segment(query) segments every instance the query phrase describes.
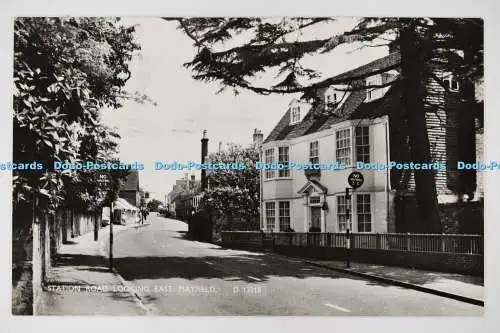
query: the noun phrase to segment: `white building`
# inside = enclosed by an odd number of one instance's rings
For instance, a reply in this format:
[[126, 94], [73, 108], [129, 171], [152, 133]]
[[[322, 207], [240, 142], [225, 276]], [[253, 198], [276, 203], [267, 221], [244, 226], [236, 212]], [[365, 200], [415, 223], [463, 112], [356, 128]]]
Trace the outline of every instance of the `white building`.
[[[419, 217], [415, 207], [415, 172], [430, 172], [402, 169], [356, 170], [356, 162], [387, 165], [391, 161], [410, 164], [411, 158], [408, 141], [408, 130], [402, 110], [402, 80], [398, 80], [400, 59], [399, 51], [337, 76], [333, 80], [346, 83], [318, 91], [319, 102], [312, 106], [302, 101], [292, 99], [286, 112], [261, 146], [261, 161], [282, 163], [291, 162], [298, 164], [344, 164], [346, 168], [335, 170], [301, 170], [294, 168], [282, 170], [261, 170], [261, 226], [262, 230], [307, 232], [311, 231], [336, 232], [344, 231], [377, 233], [388, 232], [412, 232], [419, 229]], [[426, 113], [427, 129], [433, 163], [444, 166], [434, 170], [438, 202], [443, 205], [463, 202], [465, 193], [475, 191], [469, 198], [482, 198], [482, 180], [478, 177], [477, 186], [470, 186], [465, 192], [458, 184], [469, 175], [455, 171], [453, 163], [465, 150], [478, 158], [481, 157], [482, 132], [477, 132], [480, 138], [470, 142], [472, 147], [460, 147], [457, 135], [462, 125], [454, 120], [461, 105], [449, 102], [442, 88], [435, 83], [430, 82], [428, 87], [438, 93], [435, 99], [441, 107], [437, 111], [430, 108]], [[350, 187], [347, 180], [349, 174], [355, 170], [361, 172], [364, 178], [363, 185], [350, 195], [351, 202], [346, 201], [346, 188]], [[449, 85], [449, 94], [458, 94], [460, 90], [456, 80], [450, 79], [444, 83]], [[477, 110], [471, 110], [479, 120], [482, 103], [478, 103]]]

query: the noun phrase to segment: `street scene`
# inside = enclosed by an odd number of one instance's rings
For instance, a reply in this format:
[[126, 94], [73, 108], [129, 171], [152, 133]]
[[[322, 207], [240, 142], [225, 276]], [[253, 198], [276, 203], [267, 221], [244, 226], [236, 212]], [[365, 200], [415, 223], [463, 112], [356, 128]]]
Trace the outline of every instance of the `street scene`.
[[[44, 295], [44, 308], [40, 314], [56, 315], [69, 314], [95, 314], [98, 306], [100, 315], [136, 315], [140, 314], [163, 315], [272, 315], [312, 315], [329, 316], [360, 315], [364, 316], [395, 315], [435, 316], [478, 315], [482, 314], [482, 307], [440, 296], [356, 277], [307, 264], [303, 260], [270, 254], [227, 249], [212, 244], [193, 241], [186, 239], [187, 228], [185, 223], [157, 216], [151, 216], [146, 227], [126, 229], [118, 233], [115, 242], [115, 266], [124, 281], [122, 289], [119, 281], [106, 292], [85, 292], [83, 285], [79, 292], [67, 287], [79, 285], [77, 280], [66, 280], [67, 290], [51, 290]], [[451, 274], [431, 274], [427, 272], [405, 270], [400, 277], [420, 284], [422, 280], [445, 282], [474, 294], [482, 291], [477, 279], [468, 279]], [[74, 255], [69, 263], [62, 263], [60, 269], [78, 269], [83, 277], [92, 275], [88, 270], [101, 268], [106, 271], [106, 261], [97, 266], [92, 263], [98, 259], [87, 255]], [[139, 295], [139, 301], [125, 295], [125, 289]], [[96, 296], [108, 298], [101, 305]], [[73, 265], [78, 267], [63, 267]]]
[[1, 170], [12, 172], [12, 315], [22, 316], [484, 316], [484, 173], [500, 169], [500, 163], [484, 160], [484, 115], [483, 20], [474, 18], [318, 17], [122, 17], [17, 17], [14, 24], [13, 160], [1, 162]]

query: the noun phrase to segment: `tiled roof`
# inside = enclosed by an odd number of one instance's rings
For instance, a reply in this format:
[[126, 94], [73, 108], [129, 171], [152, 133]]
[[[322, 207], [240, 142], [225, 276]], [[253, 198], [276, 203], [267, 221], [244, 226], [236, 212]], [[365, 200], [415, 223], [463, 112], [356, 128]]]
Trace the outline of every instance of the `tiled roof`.
[[[363, 102], [366, 96], [366, 91], [362, 90], [352, 91], [346, 98], [345, 102], [333, 113], [315, 112], [324, 106], [320, 104], [309, 112], [302, 121], [294, 125], [290, 125], [290, 110], [289, 108], [264, 142], [279, 141], [298, 137], [328, 129], [332, 125], [346, 120], [353, 119], [373, 118], [388, 113], [387, 107], [395, 102], [399, 102], [401, 87], [396, 82], [383, 97], [368, 103]], [[398, 65], [400, 61], [400, 54], [396, 52], [389, 55], [357, 68], [339, 75], [333, 78], [335, 80], [345, 80], [345, 82], [354, 81], [361, 76], [381, 70], [391, 69]]]

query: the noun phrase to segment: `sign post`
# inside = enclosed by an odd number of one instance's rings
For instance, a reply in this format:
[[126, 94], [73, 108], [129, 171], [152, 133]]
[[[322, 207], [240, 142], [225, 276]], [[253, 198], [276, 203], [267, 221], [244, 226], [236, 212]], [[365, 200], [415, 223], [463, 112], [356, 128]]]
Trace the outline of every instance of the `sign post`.
[[348, 186], [345, 190], [346, 210], [346, 263], [346, 267], [350, 269], [350, 227], [351, 221], [350, 217], [351, 213], [351, 197], [350, 192], [349, 194], [350, 189]]
[[[111, 272], [113, 265], [113, 214], [113, 203], [111, 199], [110, 206], [109, 220], [110, 225], [109, 234], [109, 268]], [[101, 174], [98, 181], [99, 181], [101, 188], [105, 189], [100, 191], [101, 197], [105, 199], [105, 203], [109, 197], [108, 198], [109, 191], [109, 187], [111, 183], [110, 174]], [[96, 221], [94, 233], [94, 240], [98, 240], [98, 225]], [[96, 220], [97, 221], [97, 217]]]
[[348, 184], [352, 187], [346, 187], [346, 195], [345, 193], [346, 201], [346, 212], [347, 216], [346, 221], [347, 225], [346, 226], [346, 267], [350, 269], [350, 251], [351, 245], [350, 238], [351, 220], [350, 215], [351, 217], [351, 211], [354, 212], [353, 205], [351, 198], [350, 189], [352, 188], [352, 196], [354, 196], [354, 191], [361, 186], [364, 182], [364, 178], [362, 174], [358, 171], [354, 171], [349, 174], [348, 179]]
[[110, 205], [110, 227], [109, 232], [110, 230], [109, 237], [109, 267], [110, 271], [112, 271], [113, 265], [113, 220], [114, 216], [113, 211], [113, 202], [111, 202]]
[[[109, 185], [109, 179], [108, 179], [106, 174], [100, 174], [99, 177], [98, 182], [99, 186], [98, 191], [98, 200], [99, 202], [103, 202], [106, 197], [108, 192], [107, 188]], [[102, 211], [100, 208], [100, 203], [96, 209], [95, 215], [94, 232], [94, 241], [98, 241], [99, 233], [99, 229], [100, 225], [99, 220], [99, 214], [100, 212], [102, 217]]]

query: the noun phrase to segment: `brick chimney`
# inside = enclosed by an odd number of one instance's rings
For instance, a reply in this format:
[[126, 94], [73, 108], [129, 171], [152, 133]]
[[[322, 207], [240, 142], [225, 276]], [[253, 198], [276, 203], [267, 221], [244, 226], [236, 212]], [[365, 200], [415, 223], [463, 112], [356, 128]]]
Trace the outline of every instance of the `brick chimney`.
[[262, 144], [263, 140], [263, 135], [261, 131], [256, 128], [254, 129], [253, 138], [253, 143], [254, 147], [258, 147]]
[[[204, 164], [206, 160], [208, 153], [208, 139], [206, 136], [206, 130], [203, 130], [203, 136], [201, 140], [201, 163]], [[201, 172], [201, 189], [202, 191], [206, 189], [207, 187], [207, 182], [206, 169], [202, 169]]]

